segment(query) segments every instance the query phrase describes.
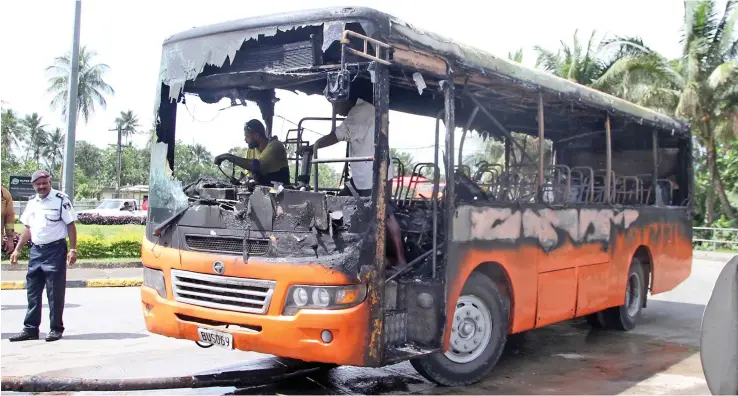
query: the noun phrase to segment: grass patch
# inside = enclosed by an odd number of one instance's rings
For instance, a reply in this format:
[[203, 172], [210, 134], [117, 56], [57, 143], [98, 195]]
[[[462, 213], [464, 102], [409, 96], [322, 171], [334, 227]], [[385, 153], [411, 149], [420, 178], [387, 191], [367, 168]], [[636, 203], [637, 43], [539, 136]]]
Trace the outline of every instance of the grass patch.
[[[78, 236], [88, 236], [100, 238], [108, 238], [126, 235], [126, 236], [133, 235], [140, 235], [142, 238], [145, 231], [145, 226], [141, 225], [125, 224], [127, 225], [95, 225], [77, 224], [76, 227]], [[23, 231], [24, 225], [22, 224], [15, 224], [15, 231], [19, 233]]]
[[[77, 224], [77, 247], [79, 260], [88, 260], [92, 262], [135, 261], [140, 260], [141, 243], [144, 237], [145, 226], [129, 224], [119, 225], [87, 225]], [[29, 255], [29, 245], [25, 245], [20, 251], [19, 262], [27, 262]], [[9, 255], [3, 252], [0, 256], [3, 263], [9, 262]], [[16, 231], [22, 231], [24, 225], [16, 225]], [[20, 236], [20, 232], [15, 238], [17, 243]]]

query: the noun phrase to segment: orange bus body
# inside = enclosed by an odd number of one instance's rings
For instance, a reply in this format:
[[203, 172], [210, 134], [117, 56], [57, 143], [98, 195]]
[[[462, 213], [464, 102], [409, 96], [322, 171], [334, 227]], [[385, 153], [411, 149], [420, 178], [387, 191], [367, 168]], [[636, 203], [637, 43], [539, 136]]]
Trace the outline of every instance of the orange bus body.
[[[576, 245], [568, 238], [549, 251], [539, 246], [524, 243], [508, 247], [496, 245], [491, 238], [486, 248], [483, 239], [487, 235], [505, 236], [500, 231], [531, 230], [529, 236], [556, 235], [552, 223], [561, 224], [563, 216], [552, 211], [536, 216], [531, 209], [516, 212], [498, 208], [477, 209], [470, 219], [470, 234], [475, 239], [459, 243], [458, 271], [449, 287], [447, 306], [453, 308], [463, 286], [471, 273], [486, 264], [500, 265], [507, 279], [512, 308], [509, 333], [516, 333], [601, 311], [624, 303], [627, 271], [632, 259], [639, 251], [643, 253], [651, 275], [650, 292], [656, 294], [671, 290], [691, 275], [692, 245], [688, 229], [676, 222], [660, 222], [640, 225], [637, 220], [640, 211], [680, 211], [676, 209], [626, 209], [619, 219], [608, 209], [590, 210], [588, 221], [578, 214], [573, 224], [585, 234], [598, 226], [612, 243], [592, 242]], [[364, 365], [366, 349], [368, 310], [366, 302], [345, 310], [304, 310], [293, 316], [282, 316], [281, 311], [288, 286], [305, 283], [335, 285], [355, 283], [343, 274], [319, 264], [297, 266], [290, 263], [261, 262], [253, 258], [244, 265], [241, 257], [178, 250], [153, 244], [145, 240], [142, 249], [142, 262], [147, 267], [161, 269], [168, 280], [172, 268], [208, 274], [214, 261], [223, 261], [227, 270], [225, 276], [259, 279], [279, 280], [266, 315], [231, 312], [175, 302], [169, 286], [167, 299], [161, 298], [153, 289], [143, 287], [141, 293], [148, 331], [176, 338], [198, 340], [197, 327], [203, 325], [186, 318], [242, 325], [244, 329], [228, 329], [234, 336], [234, 348], [242, 350], [271, 354], [303, 360], [360, 366]], [[329, 345], [321, 341], [322, 330], [331, 330], [335, 339]], [[448, 349], [450, 331], [445, 331], [444, 349]], [[508, 217], [498, 226], [501, 212]], [[567, 208], [566, 216], [580, 211]], [[450, 329], [452, 317], [448, 315], [446, 327]], [[458, 212], [470, 212], [468, 207], [460, 207]]]
[[[632, 328], [646, 300], [646, 291], [656, 294], [673, 289], [690, 275], [692, 262], [692, 223], [693, 182], [691, 134], [687, 124], [591, 89], [416, 30], [390, 16], [370, 9], [340, 8], [257, 17], [189, 30], [165, 40], [157, 105], [156, 143], [152, 145], [150, 206], [142, 253], [145, 280], [140, 292], [145, 322], [149, 332], [203, 343], [202, 329], [231, 334], [233, 348], [307, 361], [374, 367], [409, 360], [420, 374], [443, 385], [465, 385], [481, 379], [496, 364], [508, 335], [579, 317], [599, 317], [609, 327]], [[277, 88], [324, 96], [334, 103], [349, 95], [348, 86], [358, 97], [372, 102], [375, 113], [372, 197], [331, 195], [337, 191], [310, 184], [310, 166], [348, 160], [296, 154], [301, 165], [292, 185], [270, 186], [237, 180], [183, 184], [174, 179], [177, 109], [184, 106], [185, 92], [211, 105], [225, 99], [256, 102], [271, 135]], [[389, 165], [389, 109], [436, 118], [433, 181], [446, 172], [438, 191], [423, 177], [419, 186], [392, 181], [405, 194], [386, 194], [398, 201], [394, 213], [403, 234], [410, 271], [388, 276], [385, 231], [388, 207], [383, 176]], [[460, 126], [486, 137], [505, 140], [505, 163], [462, 173], [453, 165], [464, 161], [460, 145], [457, 159], [454, 132]], [[286, 305], [299, 299], [290, 289], [294, 286], [356, 286], [364, 291], [352, 306], [336, 304], [337, 292], [321, 307], [284, 312]], [[243, 313], [242, 296], [221, 285], [238, 280], [268, 286], [258, 309]], [[551, 140], [550, 158], [546, 159], [546, 144], [538, 143], [538, 160], [532, 160], [510, 131]], [[175, 293], [177, 270], [201, 280], [189, 299]], [[358, 51], [360, 42], [394, 48], [391, 60]], [[462, 332], [482, 353], [451, 349]], [[296, 147], [313, 147], [302, 141], [299, 121]], [[513, 112], [504, 114], [512, 97], [517, 101]], [[445, 147], [441, 147], [441, 119], [445, 126]], [[187, 237], [199, 238], [203, 245], [190, 245]], [[461, 307], [465, 300], [478, 302], [473, 308]], [[634, 300], [628, 288], [643, 291]], [[441, 95], [423, 92], [440, 89]]]
[[[536, 212], [527, 208], [516, 212], [509, 209], [460, 207], [456, 213], [469, 212], [468, 222], [456, 219], [458, 229], [469, 226], [471, 240], [459, 242], [458, 271], [449, 287], [448, 306], [453, 306], [470, 274], [485, 264], [500, 265], [510, 286], [511, 316], [509, 333], [516, 333], [593, 313], [624, 304], [628, 268], [637, 253], [643, 254], [651, 276], [650, 291], [655, 294], [671, 290], [690, 276], [692, 263], [691, 229], [684, 208], [654, 209], [625, 209], [619, 219], [612, 209], [587, 210], [567, 209], [558, 211], [545, 209]], [[539, 245], [521, 243], [507, 247], [494, 244], [494, 240], [516, 240], [521, 238], [520, 229], [528, 237], [557, 239], [555, 224], [562, 226], [565, 220], [571, 225], [568, 237], [547, 251]], [[593, 236], [595, 227], [605, 231], [600, 236], [602, 240], [576, 244], [572, 242], [572, 234], [581, 241]], [[654, 220], [637, 221], [642, 214], [653, 216]], [[447, 331], [443, 348], [448, 349], [449, 335]], [[453, 320], [450, 316], [447, 321], [447, 329]]]
[[[210, 273], [213, 262], [219, 260], [225, 264], [226, 272], [222, 275], [242, 278], [278, 280], [267, 314], [261, 315], [228, 311], [177, 302], [173, 298], [171, 284], [167, 282], [167, 299], [160, 297], [154, 289], [143, 287], [141, 293], [145, 322], [148, 330], [154, 333], [176, 338], [198, 341], [197, 328], [210, 321], [238, 325], [243, 328], [228, 328], [233, 335], [234, 348], [310, 361], [332, 362], [344, 365], [362, 365], [365, 346], [362, 341], [365, 337], [366, 328], [359, 325], [368, 321], [367, 303], [343, 310], [303, 310], [292, 316], [282, 316], [281, 312], [287, 290], [291, 285], [308, 283], [333, 285], [352, 284], [343, 274], [329, 269], [322, 265], [302, 265], [259, 262], [253, 259], [244, 265], [242, 257], [237, 256], [185, 251], [155, 245], [145, 240], [142, 246], [142, 261], [144, 266], [163, 270], [166, 279], [171, 279], [170, 269], [179, 269], [202, 273]], [[321, 341], [322, 330], [331, 330], [334, 340], [328, 344]]]

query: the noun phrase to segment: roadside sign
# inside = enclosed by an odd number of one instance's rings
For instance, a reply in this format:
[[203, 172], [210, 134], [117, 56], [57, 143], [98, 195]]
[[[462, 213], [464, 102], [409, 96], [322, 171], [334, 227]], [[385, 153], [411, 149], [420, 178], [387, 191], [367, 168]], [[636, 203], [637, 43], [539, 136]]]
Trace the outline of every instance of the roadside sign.
[[[10, 177], [8, 189], [13, 199], [19, 201], [26, 201], [36, 193], [30, 181], [32, 176], [11, 175]], [[52, 188], [59, 190], [60, 182], [52, 180]]]
[[14, 176], [10, 176], [9, 190], [14, 201], [15, 200], [22, 201], [26, 201], [35, 194], [33, 187], [30, 181], [32, 176], [20, 176], [16, 175]]

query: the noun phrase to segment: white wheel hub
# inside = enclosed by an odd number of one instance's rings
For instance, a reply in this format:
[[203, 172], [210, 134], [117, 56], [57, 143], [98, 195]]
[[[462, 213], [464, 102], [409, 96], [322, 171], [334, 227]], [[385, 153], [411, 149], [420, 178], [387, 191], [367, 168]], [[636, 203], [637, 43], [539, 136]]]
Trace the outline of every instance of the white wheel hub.
[[451, 328], [450, 347], [445, 356], [452, 361], [456, 363], [467, 363], [472, 361], [479, 357], [487, 347], [493, 325], [490, 312], [485, 303], [480, 299], [474, 296], [468, 295], [464, 295], [459, 298], [454, 314], [453, 323]]

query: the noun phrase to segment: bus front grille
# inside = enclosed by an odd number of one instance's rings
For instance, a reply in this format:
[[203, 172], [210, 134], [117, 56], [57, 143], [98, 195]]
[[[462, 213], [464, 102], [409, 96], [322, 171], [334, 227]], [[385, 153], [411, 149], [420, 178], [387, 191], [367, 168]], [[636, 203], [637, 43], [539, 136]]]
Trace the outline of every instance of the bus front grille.
[[276, 282], [267, 280], [232, 277], [191, 272], [172, 269], [171, 274], [172, 291], [175, 301], [195, 305], [218, 309], [248, 313], [263, 314], [267, 312]]
[[250, 256], [261, 256], [266, 254], [270, 244], [269, 239], [256, 239], [250, 238], [245, 241], [245, 247], [243, 238], [233, 237], [226, 237], [202, 235], [185, 235], [185, 241], [188, 249], [192, 250], [210, 252], [242, 255], [245, 249]]

